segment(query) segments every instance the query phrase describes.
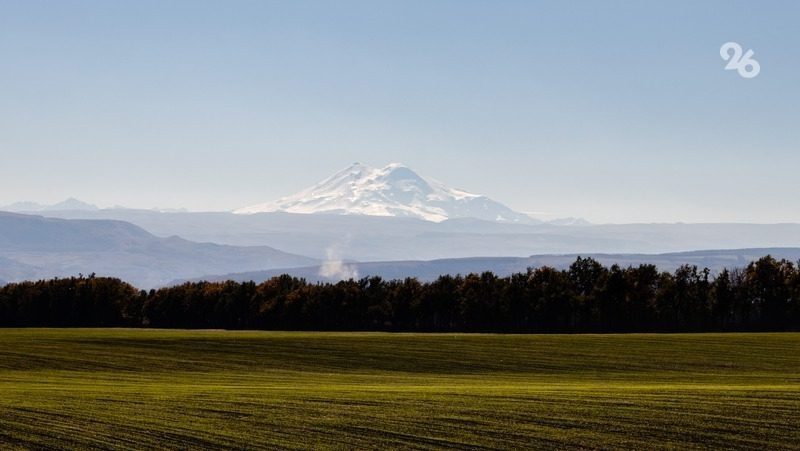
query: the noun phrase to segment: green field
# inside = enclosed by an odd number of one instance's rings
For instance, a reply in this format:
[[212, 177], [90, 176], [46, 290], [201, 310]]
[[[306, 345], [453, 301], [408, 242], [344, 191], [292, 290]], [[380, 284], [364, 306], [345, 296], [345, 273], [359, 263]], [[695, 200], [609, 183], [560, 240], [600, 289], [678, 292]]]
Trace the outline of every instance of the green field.
[[0, 448], [298, 448], [615, 448], [745, 448], [796, 449], [800, 444], [800, 334], [596, 335], [469, 335], [122, 330], [0, 329]]

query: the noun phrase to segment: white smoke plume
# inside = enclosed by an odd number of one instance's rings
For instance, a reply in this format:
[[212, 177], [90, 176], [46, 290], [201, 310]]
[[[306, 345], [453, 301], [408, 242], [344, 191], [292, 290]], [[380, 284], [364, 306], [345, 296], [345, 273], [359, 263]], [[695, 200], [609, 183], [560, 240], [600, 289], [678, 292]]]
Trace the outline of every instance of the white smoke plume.
[[327, 258], [320, 267], [319, 271], [319, 275], [326, 278], [339, 280], [358, 279], [358, 271], [356, 265], [352, 264], [348, 264], [343, 261], [341, 257], [340, 247], [337, 243], [325, 249]]

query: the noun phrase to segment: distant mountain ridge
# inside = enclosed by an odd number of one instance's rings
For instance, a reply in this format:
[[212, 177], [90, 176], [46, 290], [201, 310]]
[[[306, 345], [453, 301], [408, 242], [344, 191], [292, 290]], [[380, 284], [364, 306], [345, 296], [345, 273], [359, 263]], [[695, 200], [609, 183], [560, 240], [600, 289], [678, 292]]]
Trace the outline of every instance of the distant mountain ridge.
[[141, 288], [149, 288], [159, 286], [177, 278], [199, 276], [214, 271], [242, 271], [290, 266], [305, 266], [319, 261], [314, 259], [284, 252], [265, 246], [242, 247], [189, 241], [178, 237], [160, 238], [130, 223], [114, 220], [65, 220], [32, 215], [0, 212], [0, 279], [8, 282], [94, 273], [122, 278]]
[[707, 267], [715, 273], [725, 268], [729, 269], [742, 268], [754, 261], [767, 255], [796, 262], [800, 260], [800, 248], [753, 248], [749, 249], [710, 250], [656, 254], [615, 254], [599, 253], [534, 255], [527, 257], [481, 257], [440, 259], [425, 261], [343, 262], [350, 269], [346, 272], [326, 272], [323, 265], [316, 266], [278, 269], [219, 275], [209, 275], [192, 280], [222, 281], [231, 280], [240, 282], [251, 281], [260, 282], [283, 274], [287, 274], [313, 282], [334, 282], [351, 277], [355, 278], [377, 276], [387, 280], [414, 277], [424, 281], [432, 281], [442, 275], [462, 275], [490, 271], [499, 276], [507, 276], [513, 273], [523, 273], [529, 268], [548, 266], [558, 269], [567, 269], [579, 256], [592, 258], [609, 267], [615, 264], [625, 267], [643, 264], [653, 264], [661, 271], [671, 272], [682, 265], [695, 265], [701, 268]]
[[69, 219], [114, 219], [132, 223], [157, 236], [166, 237], [176, 235], [195, 242], [209, 242], [239, 246], [269, 246], [290, 253], [325, 260], [329, 249], [334, 248], [342, 259], [358, 261], [398, 261], [474, 257], [523, 257], [532, 255], [589, 253], [638, 254], [655, 254], [705, 249], [723, 249], [800, 247], [800, 224], [607, 224], [571, 225], [505, 223], [466, 218], [434, 222], [408, 217], [363, 216], [358, 215], [271, 213], [244, 215], [221, 212], [170, 213], [148, 210], [103, 209], [96, 211], [69, 211], [47, 212], [47, 216]]
[[26, 201], [20, 202], [16, 202], [12, 204], [4, 206], [0, 206], [0, 211], [19, 212], [37, 212], [60, 211], [96, 211], [100, 209], [96, 206], [79, 200], [74, 198], [69, 198], [64, 201], [49, 205]]
[[[410, 217], [275, 213], [240, 215], [229, 213], [167, 213], [148, 210], [102, 209], [90, 211], [54, 211], [41, 214], [73, 220], [54, 219], [30, 214], [0, 213], [0, 280], [9, 281], [93, 273], [122, 277], [143, 288], [157, 286], [174, 280], [213, 275], [306, 268], [306, 274], [374, 274], [383, 275], [424, 274], [406, 270], [410, 268], [424, 269], [429, 273], [512, 267], [522, 271], [531, 262], [527, 256], [550, 255], [543, 262], [565, 262], [563, 255], [627, 256], [621, 263], [636, 261], [670, 266], [669, 259], [658, 254], [679, 252], [693, 249], [800, 248], [800, 224], [644, 224], [564, 226], [549, 224], [517, 224], [464, 218], [433, 222]], [[692, 256], [690, 262], [712, 267], [722, 262], [740, 265], [747, 259], [734, 259], [718, 250], [718, 255], [706, 263], [700, 257]]]
[[404, 165], [397, 163], [390, 164], [382, 168], [376, 168], [357, 163], [296, 194], [273, 201], [234, 210], [235, 214], [248, 214], [281, 212], [307, 214], [329, 213], [334, 214], [403, 217], [410, 217], [436, 222], [457, 218], [473, 218], [497, 222], [528, 223], [539, 222], [523, 213], [517, 212], [502, 204], [484, 196], [449, 187], [440, 182], [423, 177]]

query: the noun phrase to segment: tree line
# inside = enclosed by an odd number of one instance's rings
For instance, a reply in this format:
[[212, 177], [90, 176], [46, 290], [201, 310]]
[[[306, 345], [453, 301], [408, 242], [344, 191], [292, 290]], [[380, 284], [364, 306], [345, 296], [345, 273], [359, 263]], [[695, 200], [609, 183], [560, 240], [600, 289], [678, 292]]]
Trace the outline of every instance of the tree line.
[[490, 272], [460, 276], [445, 275], [426, 283], [413, 278], [387, 281], [375, 276], [332, 283], [313, 283], [283, 274], [259, 284], [252, 282], [194, 282], [144, 292], [119, 279], [88, 276], [7, 284], [0, 289], [0, 327], [129, 327], [288, 330], [478, 332], [524, 333], [731, 331], [775, 331], [800, 330], [800, 268], [792, 262], [764, 257], [740, 269], [724, 270], [712, 278], [710, 271], [686, 264], [671, 273], [658, 271], [654, 265], [605, 267], [591, 258], [579, 258], [565, 271], [543, 266], [502, 278]]

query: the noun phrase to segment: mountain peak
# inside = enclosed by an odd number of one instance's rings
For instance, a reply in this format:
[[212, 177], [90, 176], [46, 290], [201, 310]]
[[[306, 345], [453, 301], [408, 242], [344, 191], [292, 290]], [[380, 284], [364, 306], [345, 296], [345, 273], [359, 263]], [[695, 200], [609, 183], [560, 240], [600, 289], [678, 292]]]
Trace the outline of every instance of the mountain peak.
[[531, 218], [483, 196], [451, 188], [440, 182], [423, 177], [402, 163], [391, 163], [381, 168], [374, 168], [357, 162], [347, 168], [296, 194], [273, 201], [236, 210], [236, 214], [249, 214], [279, 211], [293, 213], [311, 214], [318, 213], [400, 217], [412, 217], [437, 222], [453, 218], [470, 218], [506, 222], [530, 222]]
[[98, 210], [98, 206], [84, 202], [72, 197], [55, 204], [49, 205], [41, 204], [34, 202], [18, 202], [0, 208], [0, 210], [19, 212], [35, 212], [58, 211], [91, 211]]
[[79, 200], [73, 197], [69, 198], [56, 204], [46, 207], [45, 210], [76, 210], [91, 211], [98, 210], [97, 206]]
[[407, 166], [402, 163], [394, 162], [396, 163], [390, 163], [386, 165], [383, 169], [385, 170], [404, 169], [409, 169], [408, 166]]
[[342, 172], [347, 171], [355, 171], [368, 170], [375, 169], [359, 162], [355, 162], [347, 168], [342, 171]]

